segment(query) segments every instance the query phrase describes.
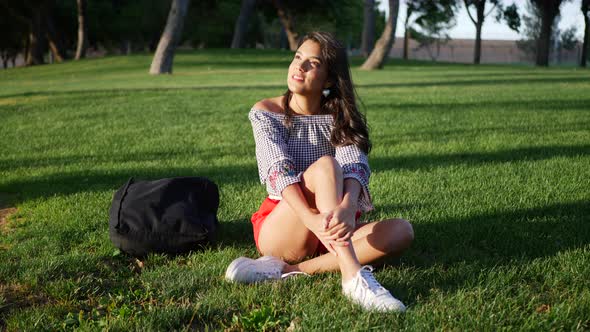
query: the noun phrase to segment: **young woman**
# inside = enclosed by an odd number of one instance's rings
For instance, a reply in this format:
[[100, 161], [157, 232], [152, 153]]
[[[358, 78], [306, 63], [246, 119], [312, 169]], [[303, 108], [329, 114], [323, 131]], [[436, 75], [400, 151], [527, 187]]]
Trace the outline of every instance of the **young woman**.
[[413, 239], [413, 229], [406, 220], [392, 219], [368, 223], [357, 223], [360, 213], [373, 209], [368, 186], [370, 173], [367, 155], [371, 147], [365, 118], [357, 106], [345, 48], [329, 33], [313, 32], [303, 38], [289, 67], [287, 82], [289, 88], [283, 96], [262, 100], [254, 105], [248, 116], [253, 127], [260, 180], [266, 187], [269, 195], [252, 218], [255, 242], [262, 257], [257, 260], [241, 257], [232, 262], [226, 272], [226, 279], [235, 282], [251, 283], [269, 280], [279, 280], [295, 274], [310, 274], [339, 270], [342, 275], [343, 294], [368, 310], [391, 311], [404, 311], [406, 307], [374, 279], [371, 266], [362, 266], [389, 255], [396, 256], [409, 246]]

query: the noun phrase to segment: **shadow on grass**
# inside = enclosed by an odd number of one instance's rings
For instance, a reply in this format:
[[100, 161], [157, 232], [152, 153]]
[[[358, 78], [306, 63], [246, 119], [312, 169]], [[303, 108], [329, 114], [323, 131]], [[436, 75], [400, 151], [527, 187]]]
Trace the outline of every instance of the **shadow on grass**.
[[[465, 287], [470, 282], [476, 283], [482, 272], [501, 266], [516, 266], [525, 264], [538, 258], [549, 257], [561, 252], [576, 249], [590, 244], [590, 224], [587, 219], [590, 214], [590, 204], [586, 201], [566, 202], [541, 207], [520, 209], [472, 216], [464, 218], [440, 220], [434, 223], [423, 224], [418, 222], [414, 223], [415, 240], [410, 250], [402, 256], [404, 264], [421, 270], [431, 268], [440, 273], [430, 273], [425, 280], [412, 281], [404, 285], [396, 284], [386, 285], [395, 291], [403, 298], [410, 299], [427, 296], [433, 288], [445, 290], [453, 290]], [[396, 264], [396, 259], [389, 259], [387, 263]]]
[[114, 95], [126, 95], [129, 93], [160, 92], [196, 91], [219, 90], [225, 91], [238, 89], [243, 90], [274, 89], [286, 89], [286, 84], [274, 84], [252, 85], [221, 85], [194, 86], [178, 87], [165, 87], [167, 86], [155, 87], [129, 88], [111, 89], [90, 89], [68, 90], [53, 90], [31, 91], [20, 93], [4, 95], [0, 94], [0, 98], [31, 97], [52, 95], [50, 96], [69, 95], [81, 95], [94, 94], [101, 95], [103, 94], [107, 97]]
[[485, 214], [459, 219], [442, 220], [435, 223], [424, 224], [414, 223], [416, 237], [410, 262], [417, 266], [428, 266], [434, 264], [450, 264], [460, 262], [476, 262], [490, 267], [507, 262], [512, 259], [527, 260], [553, 255], [560, 251], [578, 248], [590, 243], [590, 224], [586, 221], [590, 213], [590, 205], [586, 200], [577, 202], [553, 204], [548, 206]]
[[356, 84], [357, 88], [401, 88], [424, 87], [440, 87], [467, 86], [472, 87], [476, 86], [495, 85], [499, 86], [503, 85], [549, 83], [553, 84], [566, 83], [588, 83], [589, 79], [588, 77], [579, 77], [564, 76], [560, 77], [517, 78], [495, 79], [480, 79], [458, 80], [427, 81], [423, 82], [411, 82], [389, 83], [360, 84]]
[[[515, 78], [495, 79], [446, 80], [438, 81], [410, 82], [388, 83], [362, 84], [355, 84], [358, 89], [371, 88], [404, 88], [427, 87], [441, 87], [470, 86], [519, 84], [551, 83], [551, 84], [583, 82], [587, 84], [589, 77], [579, 77], [563, 76], [561, 77]], [[173, 91], [208, 90], [223, 89], [221, 90], [236, 89], [250, 90], [257, 89], [286, 89], [286, 84], [248, 85], [223, 84], [225, 85], [211, 85], [180, 87], [158, 87], [107, 89], [73, 90], [63, 90], [29, 91], [20, 93], [4, 95], [0, 95], [0, 98], [29, 97], [46, 95], [80, 94], [99, 93], [116, 94], [134, 92], [152, 92]]]
[[[93, 155], [74, 154], [63, 156], [58, 156], [30, 158], [4, 159], [0, 158], [0, 171], [8, 171], [20, 168], [59, 167], [67, 165], [77, 165], [83, 163], [88, 163], [94, 165], [120, 163], [123, 167], [127, 163], [150, 162], [163, 162], [171, 160], [186, 160], [192, 158], [197, 157], [201, 160], [211, 160], [221, 156], [218, 149], [212, 148], [201, 148], [195, 147], [190, 149], [180, 149], [161, 151], [146, 151], [130, 153], [123, 152], [114, 154], [104, 153]], [[252, 161], [254, 159], [252, 154]]]
[[590, 145], [571, 146], [566, 145], [562, 146], [549, 146], [521, 148], [487, 153], [483, 152], [462, 153], [439, 155], [424, 155], [393, 157], [371, 157], [372, 170], [376, 171], [399, 170], [425, 170], [437, 167], [442, 167], [465, 164], [466, 165], [475, 165], [495, 163], [504, 163], [528, 161], [535, 161], [549, 159], [557, 157], [571, 157], [586, 156], [590, 155]]
[[527, 134], [538, 135], [542, 133], [546, 133], [558, 131], [562, 133], [566, 133], [587, 131], [590, 126], [590, 122], [572, 122], [570, 123], [557, 123], [550, 125], [532, 125], [514, 126], [492, 127], [470, 128], [466, 129], [460, 128], [454, 128], [435, 130], [418, 130], [396, 133], [395, 138], [389, 133], [374, 136], [373, 139], [379, 142], [379, 145], [386, 146], [396, 145], [401, 143], [432, 142], [430, 141], [445, 142], [452, 140], [465, 141], [478, 137], [482, 137], [486, 135], [523, 134]]
[[221, 250], [226, 247], [230, 247], [242, 249], [255, 249], [255, 245], [252, 225], [249, 218], [239, 220], [225, 221], [221, 223], [217, 239], [217, 249]]
[[590, 99], [545, 99], [541, 100], [526, 100], [504, 101], [495, 101], [485, 100], [480, 102], [464, 103], [408, 103], [368, 103], [367, 106], [370, 109], [379, 108], [388, 109], [390, 108], [399, 111], [409, 111], [413, 112], [417, 111], [436, 112], [460, 111], [469, 110], [487, 110], [492, 109], [495, 111], [509, 111], [513, 112], [516, 106], [518, 110], [529, 111], [537, 111], [541, 110], [554, 111], [590, 111]]
[[[257, 172], [256, 165], [241, 165], [237, 166], [213, 166], [192, 168], [188, 167], [177, 167], [131, 168], [101, 171], [75, 171], [38, 177], [30, 177], [22, 178], [0, 185], [0, 192], [13, 193], [18, 193], [19, 202], [56, 195], [68, 195], [81, 192], [112, 190], [113, 193], [131, 177], [144, 180], [152, 180], [171, 177], [190, 176], [202, 176], [207, 177], [221, 187], [224, 184], [237, 184], [250, 187], [257, 185]], [[223, 200], [223, 191], [220, 189], [220, 195]]]

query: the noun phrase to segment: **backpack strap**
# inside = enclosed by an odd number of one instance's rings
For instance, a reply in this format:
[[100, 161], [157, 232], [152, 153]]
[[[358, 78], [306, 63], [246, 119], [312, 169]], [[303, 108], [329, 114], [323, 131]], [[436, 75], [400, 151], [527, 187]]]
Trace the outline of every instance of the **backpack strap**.
[[114, 228], [119, 229], [120, 225], [120, 218], [123, 201], [127, 194], [129, 188], [132, 183], [133, 183], [134, 179], [133, 177], [130, 177], [125, 186], [123, 190], [123, 192], [119, 201], [119, 205], [117, 213], [117, 224]]

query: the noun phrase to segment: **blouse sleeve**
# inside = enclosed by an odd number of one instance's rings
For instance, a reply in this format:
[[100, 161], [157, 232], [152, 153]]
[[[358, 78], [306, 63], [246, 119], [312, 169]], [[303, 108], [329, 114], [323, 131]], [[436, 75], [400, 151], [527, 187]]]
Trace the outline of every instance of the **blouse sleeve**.
[[274, 195], [280, 196], [283, 190], [289, 185], [300, 182], [301, 174], [297, 174], [294, 162], [287, 150], [287, 146], [288, 130], [279, 119], [269, 114], [265, 111], [254, 110], [249, 113], [249, 118], [251, 122], [255, 139], [256, 151], [256, 156], [260, 180], [262, 184], [266, 184], [267, 192]]
[[361, 185], [362, 191], [359, 197], [359, 208], [364, 212], [372, 211], [373, 207], [368, 185], [371, 172], [368, 163], [368, 158], [366, 154], [355, 145], [349, 145], [345, 146], [336, 147], [335, 158], [339, 163], [343, 170], [344, 179], [349, 178], [355, 178]]

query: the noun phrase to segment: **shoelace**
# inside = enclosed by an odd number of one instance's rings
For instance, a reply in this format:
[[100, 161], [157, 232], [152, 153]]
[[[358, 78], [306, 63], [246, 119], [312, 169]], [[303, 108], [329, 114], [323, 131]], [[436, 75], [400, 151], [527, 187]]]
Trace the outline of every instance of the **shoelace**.
[[374, 277], [372, 273], [373, 269], [373, 267], [369, 266], [363, 266], [360, 271], [361, 276], [362, 278], [362, 282], [366, 285], [368, 289], [376, 295], [381, 295], [388, 291], [380, 285]]
[[[255, 271], [256, 275], [264, 278], [265, 279], [277, 279], [281, 278], [282, 268], [282, 261], [276, 257], [270, 256], [264, 256], [256, 260], [260, 263], [274, 265], [276, 265], [262, 270]], [[277, 265], [281, 265], [280, 267]]]
[[284, 279], [297, 275], [303, 275], [308, 276], [310, 275], [306, 273], [301, 271], [295, 271], [291, 272], [282, 274], [280, 278], [283, 279]]

